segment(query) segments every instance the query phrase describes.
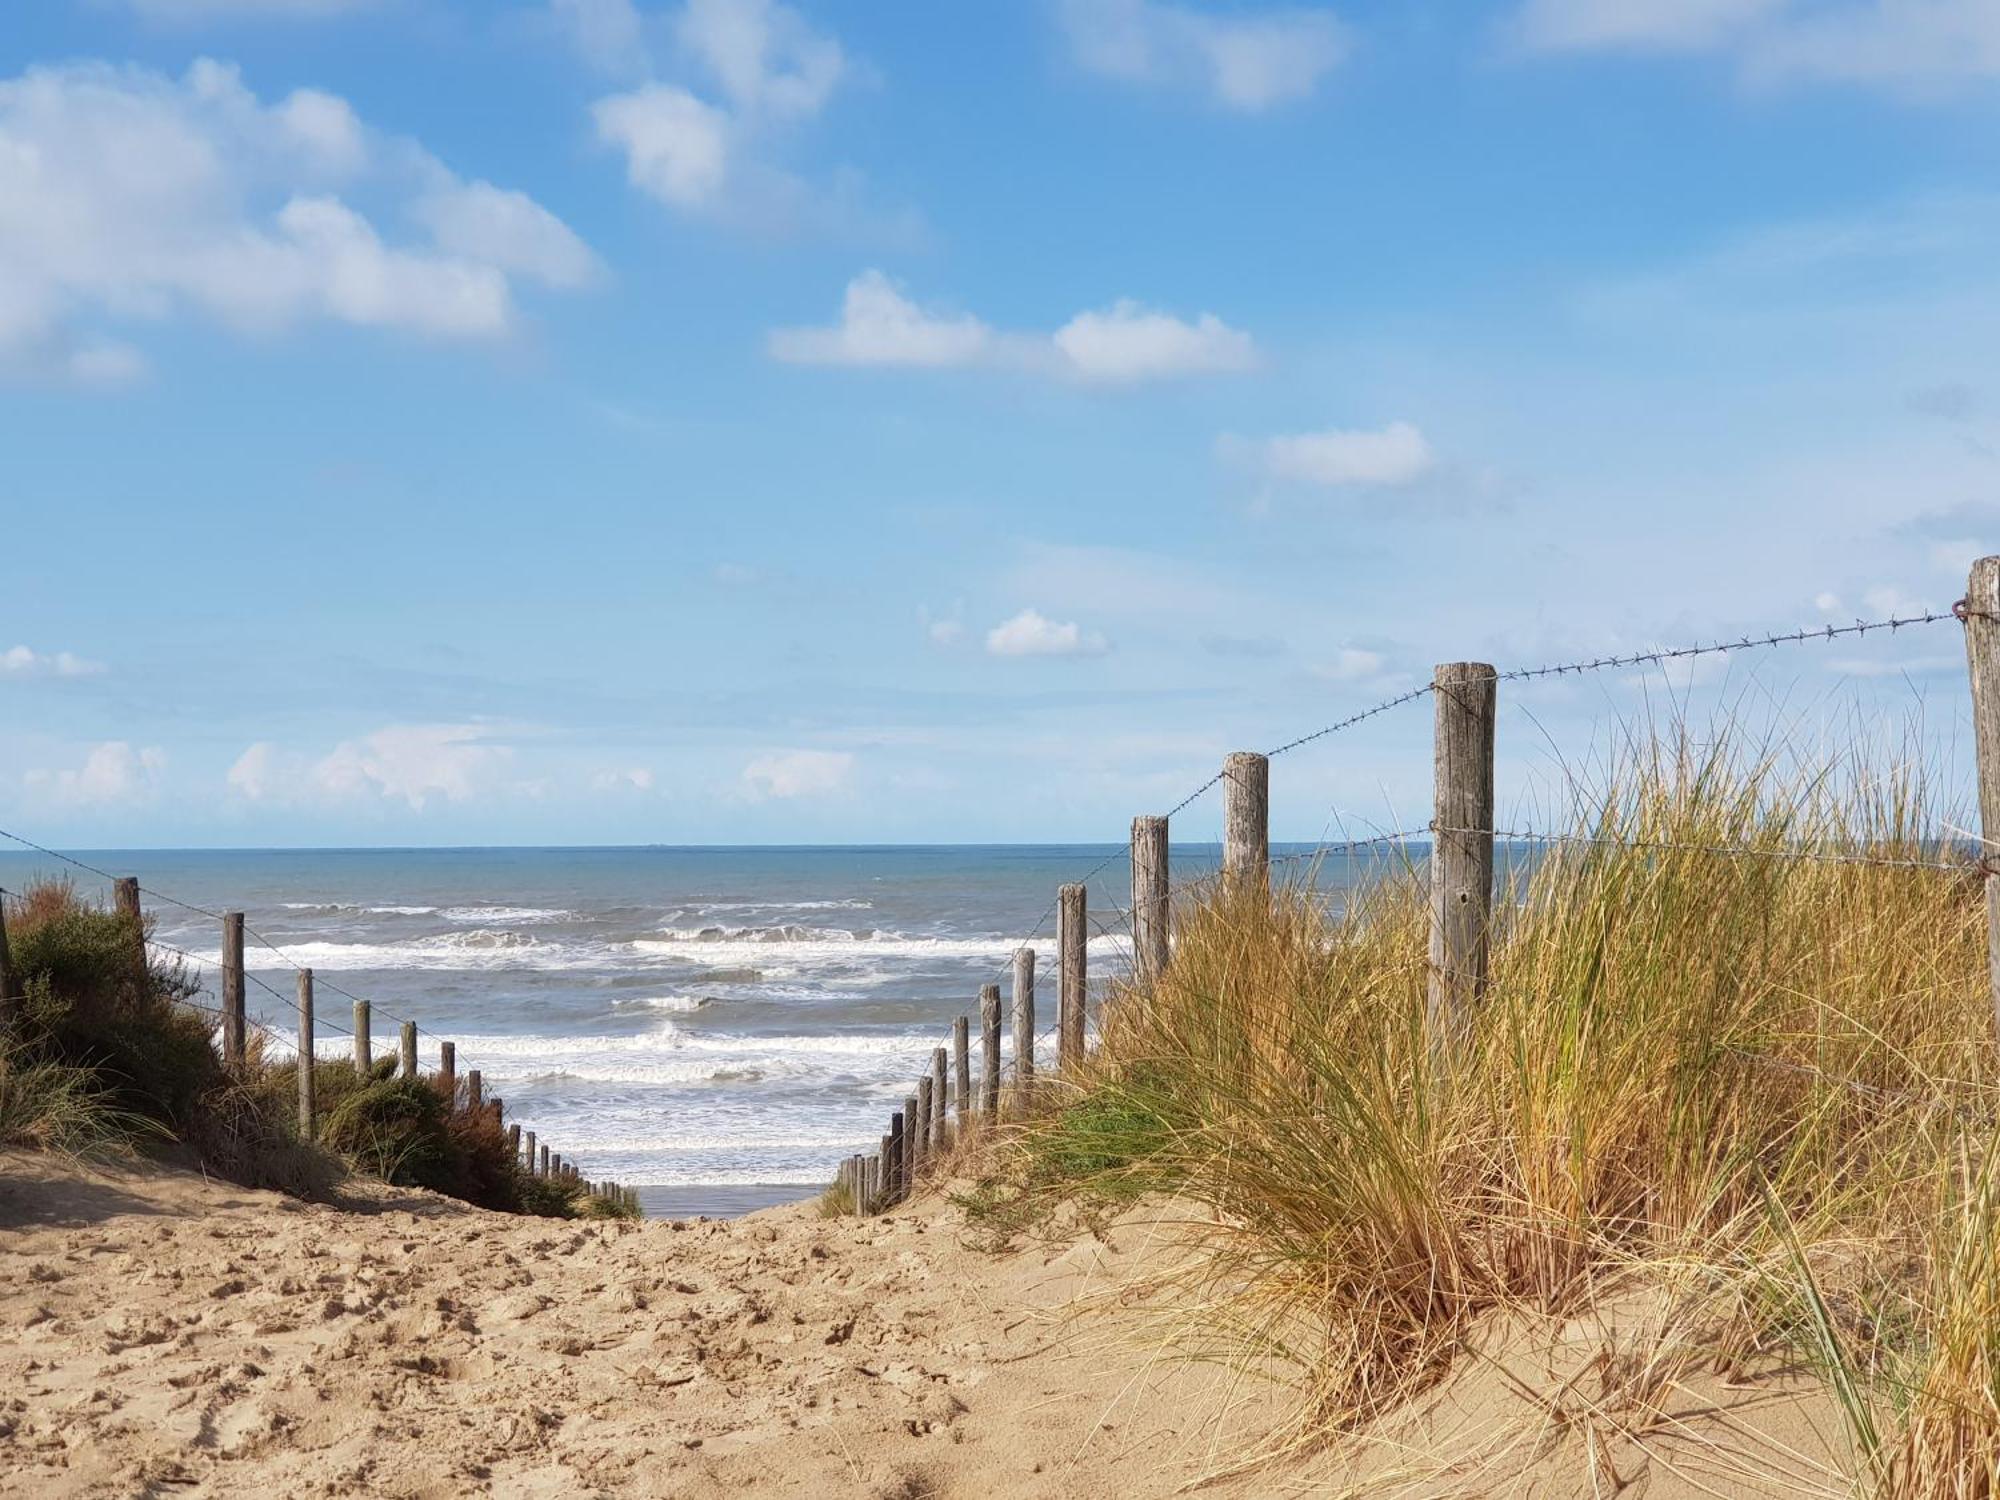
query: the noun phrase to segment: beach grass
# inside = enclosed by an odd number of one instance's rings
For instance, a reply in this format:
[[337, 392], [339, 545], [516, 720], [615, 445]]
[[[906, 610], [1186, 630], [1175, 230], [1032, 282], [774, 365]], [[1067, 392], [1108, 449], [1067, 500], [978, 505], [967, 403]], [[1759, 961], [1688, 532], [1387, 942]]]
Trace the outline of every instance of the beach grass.
[[1427, 891], [1420, 857], [1384, 858], [1331, 904], [1310, 871], [1274, 889], [1206, 887], [1179, 905], [1173, 962], [1154, 983], [1120, 987], [1106, 1000], [1100, 1048], [1029, 1126], [1010, 1133], [968, 1207], [1015, 1226], [1056, 1203], [1154, 1194], [1204, 1247], [1180, 1299], [1187, 1347], [1284, 1375], [1299, 1396], [1288, 1443], [1319, 1445], [1396, 1412], [1450, 1373], [1481, 1327], [1503, 1314], [1565, 1319], [1647, 1287], [1671, 1296], [1675, 1334], [1654, 1378], [1709, 1360], [1806, 1360], [1837, 1397], [1857, 1485], [1885, 1496], [2000, 1494], [2000, 1100], [1981, 878], [1947, 859], [1938, 830], [1965, 824], [1907, 760], [1877, 768], [1848, 753], [1815, 765], [1720, 735], [1632, 745], [1592, 791], [1574, 784], [1564, 840], [1530, 852], [1502, 880], [1488, 991], [1465, 1015], [1444, 1026], [1427, 1012]]

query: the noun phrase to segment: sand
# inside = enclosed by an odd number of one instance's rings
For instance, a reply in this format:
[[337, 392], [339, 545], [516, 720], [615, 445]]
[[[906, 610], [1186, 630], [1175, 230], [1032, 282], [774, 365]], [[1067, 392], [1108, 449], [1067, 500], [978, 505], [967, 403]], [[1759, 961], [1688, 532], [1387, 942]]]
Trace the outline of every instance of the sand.
[[569, 1496], [1152, 1497], [1184, 1489], [1230, 1498], [1298, 1494], [1678, 1496], [1840, 1494], [1841, 1445], [1823, 1393], [1798, 1377], [1647, 1383], [1642, 1349], [1594, 1322], [1502, 1330], [1398, 1423], [1316, 1454], [1212, 1479], [1227, 1460], [1275, 1432], [1289, 1401], [1281, 1388], [1160, 1354], [1163, 1309], [1133, 1289], [1181, 1252], [1140, 1219], [1063, 1243], [993, 1253], [973, 1243], [956, 1209], [936, 1203], [870, 1220], [823, 1220], [799, 1206], [718, 1222], [570, 1223], [493, 1215], [424, 1193], [356, 1183], [341, 1206], [308, 1205], [154, 1165], [95, 1170], [15, 1152], [0, 1157], [0, 1496]]

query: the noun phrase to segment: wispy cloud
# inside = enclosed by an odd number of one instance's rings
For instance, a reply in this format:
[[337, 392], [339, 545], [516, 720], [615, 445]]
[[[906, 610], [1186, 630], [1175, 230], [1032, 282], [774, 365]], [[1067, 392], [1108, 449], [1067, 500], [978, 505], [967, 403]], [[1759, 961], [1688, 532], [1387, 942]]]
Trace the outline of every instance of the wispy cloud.
[[26, 678], [41, 677], [74, 678], [100, 675], [106, 670], [103, 664], [89, 660], [69, 651], [39, 652], [25, 645], [17, 645], [0, 652], [0, 677]]
[[80, 767], [30, 770], [23, 779], [28, 791], [58, 808], [95, 807], [140, 802], [154, 795], [168, 758], [159, 747], [137, 748], [123, 740], [101, 743], [89, 751]]
[[1033, 608], [1027, 608], [987, 632], [986, 649], [990, 654], [1005, 657], [1041, 656], [1062, 657], [1082, 657], [1103, 655], [1110, 650], [1110, 643], [1101, 633], [1084, 629], [1076, 622], [1059, 622], [1049, 619]]
[[1406, 421], [1395, 421], [1378, 430], [1332, 429], [1251, 440], [1228, 433], [1218, 440], [1217, 451], [1225, 460], [1251, 469], [1273, 481], [1325, 488], [1367, 487], [1392, 488], [1412, 485], [1434, 471], [1437, 461], [1421, 429]]
[[771, 332], [766, 342], [772, 357], [787, 363], [936, 369], [981, 367], [1013, 369], [1108, 385], [1210, 374], [1235, 373], [1254, 368], [1258, 357], [1251, 336], [1204, 312], [1191, 321], [1122, 298], [1104, 310], [1080, 312], [1050, 335], [998, 331], [973, 315], [919, 304], [882, 272], [870, 269], [855, 277], [846, 288], [840, 319], [832, 326], [783, 328]]
[[412, 724], [388, 726], [340, 744], [317, 758], [263, 741], [248, 746], [226, 774], [227, 786], [237, 795], [252, 802], [353, 801], [398, 801], [419, 812], [436, 801], [463, 802], [499, 788], [499, 778], [512, 759], [511, 747], [491, 743], [488, 728], [469, 724]]
[[842, 791], [847, 785], [856, 761], [851, 752], [810, 749], [792, 749], [762, 753], [745, 764], [740, 779], [744, 792], [754, 800], [778, 800], [823, 797]]
[[1089, 71], [1122, 81], [1196, 91], [1224, 108], [1253, 113], [1307, 98], [1352, 49], [1348, 28], [1328, 9], [1316, 7], [1237, 8], [1222, 14], [1159, 0], [1061, 0], [1057, 15], [1074, 61]]

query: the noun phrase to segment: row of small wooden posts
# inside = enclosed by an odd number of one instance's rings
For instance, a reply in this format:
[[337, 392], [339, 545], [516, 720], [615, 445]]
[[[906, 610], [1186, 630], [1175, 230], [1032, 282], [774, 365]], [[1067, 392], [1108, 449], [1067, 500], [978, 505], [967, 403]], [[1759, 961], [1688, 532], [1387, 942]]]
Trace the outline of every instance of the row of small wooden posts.
[[[1498, 672], [1485, 663], [1450, 663], [1435, 669], [1435, 809], [1432, 829], [1429, 1009], [1434, 1026], [1446, 1027], [1486, 987], [1493, 892], [1494, 737]], [[914, 1194], [929, 1166], [980, 1120], [1001, 1118], [1001, 993], [996, 983], [981, 992], [981, 1089], [973, 1099], [969, 1051], [970, 1017], [954, 1020], [949, 1047], [934, 1048], [928, 1069], [891, 1120], [876, 1153], [851, 1156], [840, 1164], [835, 1182], [859, 1214], [873, 1214]], [[1135, 817], [1130, 839], [1132, 978], [1141, 985], [1164, 970], [1170, 959], [1171, 897], [1168, 817]], [[1269, 884], [1269, 757], [1252, 751], [1229, 754], [1219, 777], [1224, 796], [1221, 881]], [[1084, 884], [1064, 884], [1058, 892], [1058, 1070], [1065, 1073], [1082, 1061], [1086, 1047], [1088, 895]], [[1035, 952], [1024, 946], [1014, 953], [1011, 1002], [1015, 1075], [1010, 1095], [1020, 1110], [1029, 1107], [1035, 1083]]]
[[[241, 1070], [246, 1060], [245, 917], [240, 911], [222, 914], [220, 1030], [224, 1067]], [[583, 1179], [578, 1168], [517, 1123], [505, 1127], [509, 1149], [521, 1169], [531, 1175], [572, 1184], [580, 1191], [638, 1207], [637, 1191], [618, 1183]], [[315, 1058], [315, 987], [312, 969], [297, 969], [298, 1130], [304, 1139], [315, 1139], [319, 1133], [314, 1068], [304, 1063]], [[496, 1129], [504, 1122], [504, 1100], [486, 1095], [481, 1072], [474, 1068], [458, 1079], [454, 1042], [439, 1040], [439, 1067], [433, 1081], [454, 1112], [490, 1112]], [[353, 1000], [353, 1067], [363, 1077], [373, 1071], [372, 1006], [366, 999]], [[139, 881], [126, 876], [114, 882], [114, 908], [143, 938], [144, 922]], [[400, 1077], [419, 1078], [418, 1026], [405, 1019], [400, 1025]], [[0, 904], [0, 1006], [15, 993], [5, 927], [4, 904]], [[142, 942], [137, 957], [143, 974], [146, 960]]]

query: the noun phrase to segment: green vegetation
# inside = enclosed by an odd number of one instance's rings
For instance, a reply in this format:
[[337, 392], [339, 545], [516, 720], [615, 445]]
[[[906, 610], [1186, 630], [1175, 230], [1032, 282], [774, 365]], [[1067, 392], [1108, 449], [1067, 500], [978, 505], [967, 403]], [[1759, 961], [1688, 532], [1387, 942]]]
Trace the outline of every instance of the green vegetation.
[[243, 1069], [226, 1069], [215, 1045], [212, 1016], [191, 1003], [200, 982], [179, 960], [160, 958], [130, 921], [81, 900], [68, 882], [40, 884], [7, 906], [7, 927], [21, 998], [12, 1038], [0, 1056], [0, 1143], [97, 1155], [170, 1140], [181, 1142], [207, 1169], [239, 1183], [322, 1197], [349, 1171], [426, 1188], [491, 1209], [558, 1217], [636, 1217], [636, 1210], [582, 1193], [580, 1185], [538, 1179], [516, 1165], [496, 1114], [447, 1099], [432, 1080], [396, 1078], [394, 1058], [384, 1058], [364, 1079], [348, 1062], [313, 1063], [320, 1125], [316, 1141], [301, 1138], [297, 1117], [298, 1059], [267, 1059], [261, 1034], [252, 1032]]
[[[1387, 862], [1335, 911], [1311, 887], [1211, 892], [1178, 910], [1175, 961], [1157, 983], [1113, 995], [1091, 1079], [1007, 1140], [968, 1205], [1004, 1232], [1055, 1202], [1109, 1204], [1157, 1191], [1206, 1246], [1180, 1305], [1205, 1309], [1204, 1346], [1289, 1372], [1299, 1392], [1297, 1439], [1319, 1441], [1402, 1406], [1468, 1357], [1476, 1327], [1503, 1311], [1563, 1318], [1644, 1287], [1665, 1293], [1660, 1368], [1733, 1350], [1810, 1361], [1848, 1414], [1857, 1483], [1886, 1497], [2000, 1494], [2000, 1075], [1987, 982], [1983, 888], [1972, 871], [1938, 869], [1933, 830], [1966, 823], [1930, 803], [1919, 778], [1844, 761], [1805, 771], [1713, 744], [1639, 750], [1574, 811], [1577, 834], [1512, 875], [1502, 896], [1488, 994], [1460, 1025], [1438, 1026], [1426, 1012], [1427, 893], [1420, 865]], [[1853, 861], [1792, 857], [1801, 847]]]

